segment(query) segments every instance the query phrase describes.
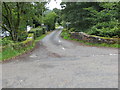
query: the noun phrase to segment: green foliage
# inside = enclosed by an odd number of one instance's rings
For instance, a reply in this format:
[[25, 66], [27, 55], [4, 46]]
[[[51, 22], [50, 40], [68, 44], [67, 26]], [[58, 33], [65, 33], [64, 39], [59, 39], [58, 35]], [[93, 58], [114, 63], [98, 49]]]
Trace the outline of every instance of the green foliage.
[[17, 56], [27, 51], [28, 50], [32, 49], [34, 45], [33, 40], [34, 39], [29, 38], [28, 39], [22, 42], [12, 43], [8, 42], [8, 41], [7, 39], [7, 44], [3, 44], [6, 45], [1, 48], [3, 48], [2, 52], [0, 52], [1, 55], [2, 53], [2, 58], [0, 60], [3, 60], [11, 58], [15, 56]]
[[94, 26], [89, 30], [91, 31], [88, 31], [88, 34], [100, 36], [105, 37], [118, 37], [119, 39], [120, 35], [120, 31], [118, 27], [118, 22], [113, 21], [111, 22], [107, 22], [99, 23]]
[[50, 12], [46, 15], [45, 16], [43, 20], [45, 25], [47, 25], [49, 30], [54, 30], [55, 28], [55, 24], [57, 16], [58, 15], [54, 12], [52, 11]]
[[31, 30], [27, 33], [33, 33], [34, 35], [34, 40], [36, 37], [40, 37], [43, 33], [43, 29], [41, 28], [36, 28]]
[[76, 31], [75, 28], [70, 28], [69, 32], [70, 31], [71, 32], [75, 32]]
[[[63, 3], [62, 1], [61, 5], [64, 6], [65, 6], [63, 10], [62, 11], [63, 14], [62, 17], [64, 23], [63, 24], [64, 27], [66, 27], [65, 23], [69, 22], [70, 23], [68, 27], [69, 28], [74, 28], [76, 29], [72, 31], [78, 32], [86, 32], [90, 34], [99, 35], [97, 36], [112, 37], [120, 37], [119, 24], [118, 20], [119, 18], [119, 13], [118, 15], [119, 11], [120, 3], [114, 2], [88, 2], [90, 3], [86, 2], [65, 2]], [[69, 30], [71, 31], [73, 30]]]
[[[6, 46], [1, 47], [4, 49], [2, 50], [4, 51], [0, 52], [0, 55], [2, 52], [2, 56], [1, 60], [3, 60], [8, 59], [12, 57], [17, 56], [27, 51], [27, 50], [31, 50], [29, 49], [33, 48], [34, 42], [33, 44], [33, 39], [32, 38], [28, 38], [28, 39], [22, 42], [13, 43], [9, 42], [10, 41], [5, 39], [6, 41], [6, 43], [2, 44]], [[32, 36], [32, 35], [33, 34], [29, 35]]]
[[13, 43], [13, 41], [6, 39], [8, 38], [4, 38], [0, 40], [2, 41], [0, 42], [2, 46], [6, 46], [7, 45]]
[[49, 33], [45, 34], [41, 35], [41, 36], [36, 38], [36, 40], [33, 40], [33, 38], [34, 34], [30, 33], [29, 35], [28, 33], [28, 37], [33, 37], [31, 38], [26, 38], [28, 39], [22, 42], [17, 43], [13, 43], [10, 45], [5, 46], [5, 48], [3, 45], [3, 50], [4, 51], [0, 52], [0, 55], [2, 55], [2, 57], [0, 57], [0, 60], [4, 61], [5, 60], [10, 59], [17, 56], [22, 54], [34, 48], [35, 47], [35, 43], [39, 41], [47, 35]]
[[3, 56], [0, 58], [0, 62], [1, 61], [5, 59], [9, 59], [7, 58], [14, 57], [16, 55], [18, 55], [18, 52], [12, 48], [11, 47], [7, 47], [2, 53], [0, 51], [0, 54]]
[[45, 34], [47, 30], [47, 27], [42, 27], [42, 34]]
[[29, 20], [29, 24], [32, 20], [32, 15], [33, 17], [32, 8], [33, 5], [31, 3], [23, 2], [3, 2], [2, 7], [2, 22], [3, 20], [2, 26], [4, 29], [4, 30], [9, 32], [11, 37], [12, 37], [12, 40], [15, 41], [21, 40], [23, 39], [24, 41], [24, 37], [22, 38], [20, 37], [21, 35], [20, 31], [21, 32], [25, 32], [26, 28], [26, 26]]
[[62, 16], [61, 10], [56, 8], [53, 9], [53, 10], [57, 15], [56, 22], [60, 25], [61, 25], [62, 19], [61, 15]]
[[35, 44], [33, 42], [33, 45], [25, 47], [21, 47], [18, 45], [16, 45], [16, 47], [11, 46], [7, 46], [3, 51], [4, 52], [0, 52], [1, 55], [2, 53], [2, 58], [1, 56], [0, 60], [4, 61], [5, 60], [10, 59], [14, 57], [22, 54], [29, 50], [31, 50], [34, 46]]
[[27, 25], [32, 26], [36, 25], [34, 26], [37, 27], [35, 26], [40, 26], [42, 22], [42, 13], [46, 10], [45, 7], [46, 2], [34, 2], [34, 4], [31, 2], [3, 2], [2, 7], [2, 27], [4, 30], [9, 32], [11, 37], [13, 41], [24, 41], [27, 37], [27, 33], [26, 29]]
[[[94, 46], [101, 47], [109, 47], [116, 48], [120, 48], [120, 44], [116, 43], [118, 44], [109, 44], [103, 43], [99, 44], [95, 43], [91, 43], [80, 40], [72, 38], [70, 36], [69, 32], [66, 30], [68, 29], [64, 29], [61, 34], [61, 35], [64, 39], [77, 41], [83, 44], [84, 45]], [[94, 37], [95, 37], [95, 36], [94, 35]], [[109, 39], [109, 38], [108, 37], [108, 39]]]
[[20, 42], [26, 40], [28, 35], [29, 34], [25, 31], [21, 31], [23, 32], [19, 31], [18, 38], [19, 43]]
[[65, 39], [70, 39], [70, 35], [67, 29], [63, 29], [63, 32], [62, 30], [61, 36]]
[[34, 34], [33, 33], [29, 33], [31, 34], [28, 34], [28, 38], [34, 38]]

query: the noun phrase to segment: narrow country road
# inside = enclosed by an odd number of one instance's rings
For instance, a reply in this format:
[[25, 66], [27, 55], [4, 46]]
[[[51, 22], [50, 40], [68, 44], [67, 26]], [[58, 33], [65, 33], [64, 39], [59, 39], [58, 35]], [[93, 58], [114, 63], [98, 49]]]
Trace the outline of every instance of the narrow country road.
[[117, 88], [118, 86], [118, 51], [117, 49], [107, 48], [93, 47], [87, 46], [83, 46], [79, 43], [71, 41], [63, 40], [60, 36], [61, 30], [55, 30], [50, 34], [40, 41], [38, 47], [31, 54], [22, 56], [18, 59], [10, 61], [12, 62], [7, 62], [3, 64], [2, 65], [2, 84], [3, 88]]

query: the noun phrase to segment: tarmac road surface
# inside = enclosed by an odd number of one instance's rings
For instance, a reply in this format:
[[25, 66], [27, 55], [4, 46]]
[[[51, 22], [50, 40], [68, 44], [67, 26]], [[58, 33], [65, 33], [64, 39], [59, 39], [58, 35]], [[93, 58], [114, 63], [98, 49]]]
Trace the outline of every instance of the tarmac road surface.
[[3, 88], [117, 88], [118, 86], [118, 49], [106, 48], [95, 47], [82, 45], [79, 43], [72, 41], [63, 40], [60, 36], [61, 30], [55, 30], [40, 41], [37, 48], [31, 53], [27, 55], [24, 55], [17, 59], [2, 64], [2, 84]]

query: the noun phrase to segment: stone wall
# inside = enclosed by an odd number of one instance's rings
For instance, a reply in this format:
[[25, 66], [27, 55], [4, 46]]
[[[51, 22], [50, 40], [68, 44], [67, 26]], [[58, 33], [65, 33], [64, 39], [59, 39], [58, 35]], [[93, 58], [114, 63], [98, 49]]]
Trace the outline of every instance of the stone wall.
[[92, 43], [103, 43], [112, 44], [119, 43], [120, 45], [120, 39], [116, 38], [110, 38], [102, 37], [91, 35], [87, 35], [86, 33], [80, 32], [72, 32], [70, 33], [71, 37], [72, 38], [76, 39], [81, 40]]

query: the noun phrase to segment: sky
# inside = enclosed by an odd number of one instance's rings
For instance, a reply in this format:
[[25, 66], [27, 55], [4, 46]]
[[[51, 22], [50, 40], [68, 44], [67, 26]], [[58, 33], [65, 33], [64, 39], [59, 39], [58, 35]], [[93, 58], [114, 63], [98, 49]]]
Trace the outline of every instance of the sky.
[[53, 10], [55, 8], [61, 9], [60, 2], [61, 4], [62, 0], [58, 0], [54, 1], [56, 0], [51, 0], [49, 4], [45, 5], [51, 10]]

